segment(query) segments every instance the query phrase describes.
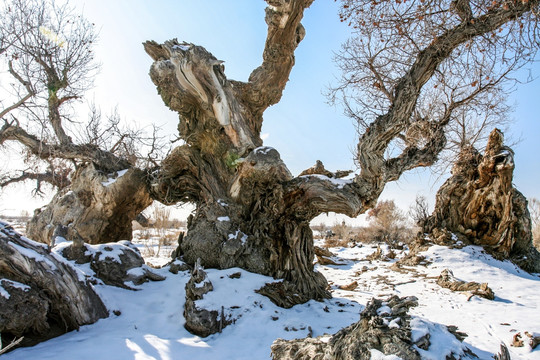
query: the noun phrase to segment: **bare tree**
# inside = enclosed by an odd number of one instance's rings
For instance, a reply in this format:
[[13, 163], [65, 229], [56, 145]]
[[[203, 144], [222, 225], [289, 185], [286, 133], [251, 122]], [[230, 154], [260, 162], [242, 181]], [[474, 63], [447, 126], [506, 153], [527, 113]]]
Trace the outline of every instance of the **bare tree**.
[[[178, 249], [188, 263], [194, 263], [200, 257], [204, 266], [224, 268], [234, 266], [284, 279], [260, 290], [284, 307], [312, 298], [329, 297], [324, 278], [313, 270], [313, 245], [309, 221], [321, 213], [332, 211], [354, 217], [374, 206], [386, 183], [397, 180], [406, 170], [432, 165], [446, 145], [445, 126], [466, 106], [478, 109], [493, 103], [497, 90], [512, 71], [531, 59], [536, 51], [537, 19], [538, 1], [471, 2], [471, 13], [454, 10], [450, 1], [343, 1], [342, 17], [362, 35], [350, 56], [342, 55], [359, 71], [350, 75], [341, 90], [355, 92], [364, 96], [345, 96], [344, 103], [363, 126], [356, 155], [361, 172], [352, 181], [340, 180], [343, 173], [329, 172], [320, 162], [297, 178], [291, 175], [276, 150], [261, 146], [260, 132], [265, 109], [279, 101], [294, 62], [294, 51], [306, 33], [300, 23], [305, 10], [313, 0], [267, 0], [266, 20], [268, 33], [261, 66], [253, 71], [246, 83], [227, 79], [221, 62], [200, 46], [175, 40], [159, 44], [150, 41], [145, 43], [145, 50], [154, 60], [150, 74], [165, 104], [180, 114], [180, 136], [186, 144], [175, 149], [163, 162], [151, 183], [152, 196], [164, 203], [194, 202], [197, 212], [189, 221], [187, 234]], [[353, 111], [352, 99], [358, 100], [359, 111]], [[294, 297], [283, 297], [282, 293], [295, 293]], [[358, 85], [352, 90], [347, 87], [353, 83]]]
[[[344, 44], [335, 59], [342, 73], [338, 83], [329, 93], [331, 102], [340, 102], [345, 105], [345, 113], [357, 121], [361, 134], [368, 134], [385, 114], [401, 112], [400, 103], [414, 105], [404, 108], [402, 124], [394, 128], [392, 136], [385, 134], [385, 141], [391, 144], [384, 147], [390, 157], [407, 148], [424, 145], [437, 138], [437, 134], [444, 126], [446, 141], [439, 156], [442, 160], [438, 167], [445, 171], [464, 147], [475, 146], [480, 150], [486, 145], [489, 132], [495, 127], [501, 128], [509, 123], [508, 113], [510, 108], [505, 101], [509, 88], [516, 80], [512, 78], [515, 71], [531, 61], [536, 56], [538, 29], [534, 1], [484, 1], [480, 0], [446, 1], [342, 0], [341, 19], [353, 28], [353, 37]], [[405, 94], [411, 101], [401, 101]]]
[[[146, 189], [146, 173], [138, 168], [155, 167], [162, 147], [155, 127], [148, 135], [145, 129], [130, 128], [123, 125], [116, 110], [104, 119], [96, 106], [91, 103], [89, 120], [85, 121], [76, 116], [73, 105], [83, 100], [84, 93], [90, 88], [98, 67], [93, 54], [93, 45], [97, 38], [94, 25], [78, 14], [66, 3], [59, 5], [52, 0], [10, 0], [3, 3], [0, 10], [1, 59], [0, 66], [8, 71], [2, 75], [0, 142], [3, 151], [21, 151], [24, 155], [20, 158], [21, 168], [4, 170], [0, 177], [0, 189], [15, 183], [30, 180], [36, 181], [35, 193], [40, 195], [44, 182], [59, 190], [50, 206], [35, 216], [28, 226], [28, 234], [37, 241], [50, 242], [56, 225], [71, 226], [70, 239], [77, 237], [91, 243], [124, 239], [131, 239], [131, 220], [152, 202]], [[130, 170], [121, 183], [130, 189], [121, 190], [110, 180], [124, 174], [123, 170]]]
[[408, 214], [414, 222], [418, 227], [423, 228], [425, 222], [430, 215], [428, 202], [425, 196], [417, 195], [415, 199], [415, 203], [410, 206]]
[[371, 226], [375, 231], [376, 240], [385, 242], [389, 244], [396, 244], [400, 241], [404, 240], [405, 236], [405, 222], [406, 218], [402, 211], [398, 208], [393, 200], [383, 200], [378, 202], [376, 206], [367, 212]]

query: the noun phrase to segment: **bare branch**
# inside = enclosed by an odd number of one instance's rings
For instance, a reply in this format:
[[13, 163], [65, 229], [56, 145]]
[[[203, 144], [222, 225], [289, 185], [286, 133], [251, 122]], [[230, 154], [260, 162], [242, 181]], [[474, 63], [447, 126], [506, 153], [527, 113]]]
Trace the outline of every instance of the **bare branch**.
[[310, 6], [313, 0], [298, 0], [294, 1], [278, 0], [267, 0], [268, 5], [265, 19], [268, 26], [268, 33], [263, 55], [263, 63], [251, 73], [245, 91], [247, 102], [256, 109], [256, 113], [261, 114], [268, 107], [276, 103], [280, 100], [291, 70], [294, 65], [294, 51], [305, 36], [305, 31], [300, 22], [303, 16], [304, 10]]
[[34, 195], [42, 194], [41, 187], [42, 183], [47, 183], [59, 189], [69, 186], [71, 182], [69, 178], [69, 172], [58, 172], [48, 171], [44, 173], [36, 173], [24, 171], [18, 176], [12, 177], [8, 176], [4, 178], [0, 178], [0, 189], [16, 183], [24, 182], [28, 180], [36, 180], [36, 185], [34, 191]]
[[15, 103], [1, 111], [0, 114], [0, 119], [7, 115], [11, 111], [18, 108], [24, 104], [30, 98], [35, 95], [35, 94], [31, 86], [30, 82], [24, 81], [20, 75], [16, 73], [16, 72], [13, 68], [12, 61], [8, 61], [8, 70], [10, 74], [26, 88], [27, 94]]
[[30, 134], [20, 127], [12, 123], [6, 121], [4, 125], [0, 130], [0, 145], [9, 140], [18, 142], [27, 147], [31, 153], [41, 159], [59, 158], [61, 159], [92, 162], [105, 171], [112, 171], [124, 169], [131, 166], [125, 159], [122, 159], [107, 151], [105, 151], [94, 145], [90, 144], [77, 145], [72, 143], [55, 145], [46, 143], [34, 135]]
[[21, 337], [17, 339], [14, 339], [11, 343], [4, 347], [0, 349], [0, 355], [7, 353], [9, 350], [16, 346], [21, 342], [23, 341], [24, 337], [24, 336]]

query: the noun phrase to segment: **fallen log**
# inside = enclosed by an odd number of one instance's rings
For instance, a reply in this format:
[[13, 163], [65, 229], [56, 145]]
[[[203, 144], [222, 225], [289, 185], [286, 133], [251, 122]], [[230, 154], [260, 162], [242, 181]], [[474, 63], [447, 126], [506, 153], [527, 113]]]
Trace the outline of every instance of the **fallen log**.
[[11, 226], [0, 221], [0, 331], [3, 341], [7, 342], [25, 336], [18, 346], [28, 346], [79, 328], [80, 326], [93, 323], [108, 316], [108, 310], [82, 274], [59, 255], [52, 253], [47, 246], [28, 239], [15, 232]]

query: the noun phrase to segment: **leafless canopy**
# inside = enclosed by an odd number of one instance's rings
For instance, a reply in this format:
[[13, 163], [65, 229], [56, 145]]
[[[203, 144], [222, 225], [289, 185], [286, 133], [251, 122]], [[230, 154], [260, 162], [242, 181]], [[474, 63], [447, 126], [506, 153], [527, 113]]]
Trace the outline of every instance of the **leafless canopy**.
[[[515, 72], [534, 59], [538, 48], [538, 23], [537, 18], [538, 2], [526, 0], [446, 0], [442, 1], [424, 0], [420, 1], [394, 0], [342, 0], [341, 19], [352, 27], [353, 35], [343, 46], [335, 59], [342, 73], [337, 85], [329, 91], [330, 100], [344, 104], [346, 114], [357, 120], [362, 137], [361, 148], [370, 141], [369, 130], [387, 123], [381, 150], [387, 150], [389, 158], [405, 148], [428, 145], [444, 127], [447, 140], [446, 149], [456, 154], [465, 146], [484, 146], [490, 131], [495, 127], [508, 122], [508, 106], [505, 99], [514, 81]], [[390, 119], [395, 126], [382, 119]]]
[[[84, 93], [90, 88], [99, 67], [94, 58], [93, 49], [97, 36], [94, 26], [65, 3], [61, 6], [51, 0], [9, 0], [0, 5], [0, 93], [0, 143], [4, 151], [13, 150], [23, 153], [26, 166], [24, 170], [9, 171], [0, 178], [0, 188], [15, 182], [31, 179], [37, 180], [36, 190], [40, 191], [42, 181], [61, 188], [69, 184], [69, 172], [82, 163], [92, 162], [105, 171], [114, 171], [134, 165], [142, 156], [142, 149], [149, 149], [150, 153], [155, 155], [157, 137], [155, 132], [145, 136], [141, 130], [122, 127], [116, 111], [104, 122], [97, 107], [91, 106], [90, 121], [81, 123], [75, 113], [73, 105], [82, 101]], [[151, 154], [150, 159], [156, 160]]]

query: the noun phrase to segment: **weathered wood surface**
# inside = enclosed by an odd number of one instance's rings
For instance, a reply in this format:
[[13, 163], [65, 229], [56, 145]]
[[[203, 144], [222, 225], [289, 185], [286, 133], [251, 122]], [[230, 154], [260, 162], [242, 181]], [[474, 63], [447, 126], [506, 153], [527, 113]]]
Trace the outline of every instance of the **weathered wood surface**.
[[[371, 359], [371, 349], [376, 349], [387, 355], [395, 355], [405, 359], [413, 360], [422, 358], [414, 348], [414, 344], [411, 339], [410, 317], [407, 313], [409, 308], [417, 305], [417, 299], [413, 297], [403, 298], [393, 296], [384, 302], [379, 299], [372, 299], [361, 314], [359, 321], [341, 330], [327, 339], [322, 339], [323, 337], [289, 340], [277, 339], [271, 346], [273, 360], [309, 360], [313, 359], [322, 360], [347, 359]], [[393, 320], [399, 322], [399, 326], [388, 327]], [[382, 312], [383, 305], [387, 306], [389, 311]], [[425, 339], [419, 339], [418, 344]]]
[[147, 189], [146, 176], [144, 172], [135, 168], [131, 168], [106, 174], [91, 163], [80, 168], [74, 175], [71, 185], [59, 191], [48, 206], [37, 210], [27, 226], [28, 237], [52, 246], [54, 231], [60, 226], [64, 226], [67, 230], [64, 236], [67, 240], [83, 241], [89, 244], [98, 244], [132, 239], [132, 221], [146, 208], [153, 202]]

